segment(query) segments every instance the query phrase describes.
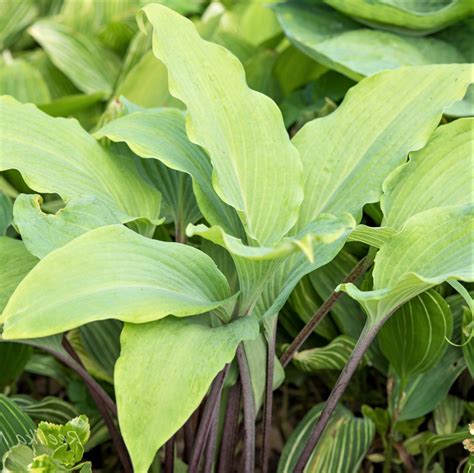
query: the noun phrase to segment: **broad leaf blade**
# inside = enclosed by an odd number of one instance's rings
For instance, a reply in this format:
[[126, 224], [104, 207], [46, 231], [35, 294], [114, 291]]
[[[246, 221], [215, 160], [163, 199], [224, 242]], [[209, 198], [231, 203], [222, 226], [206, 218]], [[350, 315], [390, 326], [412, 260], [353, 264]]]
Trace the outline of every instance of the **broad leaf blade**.
[[304, 53], [318, 62], [355, 80], [386, 70], [409, 66], [435, 64], [462, 63], [466, 61], [462, 54], [452, 45], [442, 40], [433, 38], [418, 38], [367, 28], [336, 12], [322, 5], [308, 5], [292, 2], [278, 5], [274, 7], [284, 31], [292, 43]]
[[296, 222], [298, 208], [302, 200], [301, 179], [301, 166], [298, 154], [289, 141], [280, 112], [274, 101], [246, 87], [242, 65], [234, 56], [221, 47], [201, 39], [191, 22], [163, 6], [155, 4], [144, 8], [144, 13], [154, 28], [154, 54], [168, 67], [170, 92], [187, 105], [187, 132], [192, 142], [202, 146], [208, 152], [215, 169], [214, 185], [219, 196], [227, 203], [237, 209], [250, 237], [262, 244], [269, 244], [279, 241]]
[[44, 214], [40, 207], [42, 200], [39, 195], [21, 194], [14, 202], [14, 223], [30, 253], [37, 257], [42, 258], [55, 249], [60, 247], [82, 234], [88, 231], [98, 227], [120, 223], [117, 217], [95, 197], [88, 197], [81, 199], [74, 199], [63, 209], [54, 214]]
[[338, 287], [348, 292], [350, 296], [359, 301], [366, 311], [372, 321], [378, 320], [418, 294], [449, 279], [468, 281], [474, 280], [472, 257], [474, 253], [474, 235], [472, 231], [472, 225], [474, 213], [474, 204], [461, 207], [450, 207], [430, 209], [409, 219], [403, 229], [382, 246], [375, 259], [375, 265], [373, 273], [374, 289], [366, 292], [361, 291], [351, 284], [344, 284]]
[[159, 319], [167, 315], [186, 316], [205, 312], [223, 305], [230, 296], [227, 282], [210, 258], [190, 246], [147, 239], [122, 226], [109, 226], [90, 231], [51, 253], [43, 259], [15, 291], [3, 313], [5, 324], [4, 337], [12, 339], [42, 337], [68, 330], [93, 321], [113, 318], [134, 323], [142, 323]]
[[66, 26], [49, 20], [41, 20], [33, 25], [28, 31], [48, 54], [52, 62], [81, 90], [86, 93], [102, 92], [105, 99], [111, 94], [119, 69], [118, 59], [112, 53], [102, 46], [98, 40], [74, 31]]
[[254, 339], [258, 334], [258, 325], [254, 318], [246, 317], [219, 328], [213, 328], [197, 322], [169, 317], [157, 322], [141, 325], [126, 324], [122, 337], [122, 352], [117, 364], [115, 374], [120, 427], [131, 455], [135, 473], [146, 473], [157, 451], [184, 423], [199, 405], [216, 375], [234, 358], [235, 351], [240, 341]]
[[300, 152], [304, 169], [304, 200], [300, 212], [298, 228], [302, 228], [323, 211], [337, 215], [343, 212], [349, 212], [356, 216], [360, 215], [363, 205], [380, 199], [382, 184], [387, 175], [405, 160], [408, 152], [423, 147], [439, 122], [444, 108], [451, 103], [462, 98], [468, 86], [473, 80], [473, 65], [443, 65], [406, 68], [381, 73], [364, 80], [350, 90], [340, 107], [329, 116], [311, 121], [302, 128], [292, 140]]
[[141, 112], [135, 112], [110, 122], [94, 134], [96, 138], [106, 137], [115, 142], [125, 142], [135, 154], [143, 158], [152, 158], [158, 160], [171, 169], [189, 174], [193, 180], [193, 188], [200, 210], [208, 221], [212, 224], [221, 225], [229, 233], [235, 236], [242, 236], [241, 225], [235, 211], [221, 200], [212, 187], [212, 166], [206, 153], [199, 147], [190, 142], [186, 134], [184, 114], [181, 110], [170, 109], [149, 110]]
[[378, 335], [379, 345], [382, 352], [389, 361], [401, 379], [405, 381], [411, 376], [422, 373], [435, 366], [443, 355], [448, 345], [446, 338], [451, 339], [452, 329], [452, 315], [446, 302], [436, 291], [430, 290], [414, 298], [402, 306], [385, 324]]
[[0, 142], [2, 153], [0, 157], [0, 170], [18, 169], [29, 186], [38, 192], [45, 193], [57, 193], [67, 202], [74, 198], [94, 196], [119, 217], [123, 223], [142, 217], [158, 224], [160, 197], [159, 192], [140, 176], [132, 159], [115, 156], [103, 148], [80, 126], [76, 120], [60, 118], [52, 118], [31, 105], [23, 105], [10, 97], [5, 97], [0, 100], [0, 127], [2, 131]]
[[384, 225], [398, 229], [412, 216], [430, 208], [469, 204], [473, 200], [472, 189], [472, 180], [474, 173], [474, 161], [471, 156], [474, 148], [474, 118], [458, 119], [447, 125], [443, 125], [436, 130], [424, 148], [411, 154], [409, 162], [399, 167], [392, 173], [384, 184], [384, 193], [382, 197], [381, 204], [384, 215]]

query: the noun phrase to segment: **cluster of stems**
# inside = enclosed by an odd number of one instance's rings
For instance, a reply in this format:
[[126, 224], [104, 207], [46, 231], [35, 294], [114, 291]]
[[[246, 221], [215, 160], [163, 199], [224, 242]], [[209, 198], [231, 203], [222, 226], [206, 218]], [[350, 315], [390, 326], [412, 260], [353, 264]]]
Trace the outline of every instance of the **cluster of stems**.
[[[238, 379], [234, 386], [229, 388], [224, 405], [223, 393], [225, 380], [231, 365], [226, 365], [213, 381], [207, 397], [182, 428], [182, 436], [184, 440], [183, 458], [189, 465], [189, 473], [195, 473], [215, 471], [219, 473], [238, 471], [244, 473], [254, 473], [256, 466], [256, 432], [255, 428], [256, 412], [248, 362], [245, 351], [245, 347], [242, 342], [237, 350]], [[82, 378], [96, 404], [110, 435], [124, 473], [132, 473], [133, 469], [125, 444], [117, 425], [117, 406], [99, 383], [87, 371], [65, 335], [63, 341], [64, 352], [48, 350]], [[366, 324], [350, 358], [340, 375], [311, 434], [295, 466], [294, 473], [302, 473], [317, 445], [336, 407], [359, 363], [386, 319], [376, 324]], [[270, 445], [270, 434], [272, 422], [273, 386], [276, 334], [276, 322], [272, 331], [267, 336], [266, 379], [263, 408], [261, 454], [259, 458], [259, 468], [262, 473], [269, 473]], [[295, 338], [280, 358], [281, 366], [286, 367], [296, 353], [318, 325], [331, 310], [342, 294], [334, 291]], [[174, 473], [177, 433], [165, 444], [164, 473]], [[372, 257], [366, 257], [360, 261], [342, 282], [347, 283], [356, 281], [369, 268], [373, 261]], [[219, 418], [222, 412], [224, 416], [224, 428], [219, 436]], [[241, 452], [237, 451], [242, 437]]]

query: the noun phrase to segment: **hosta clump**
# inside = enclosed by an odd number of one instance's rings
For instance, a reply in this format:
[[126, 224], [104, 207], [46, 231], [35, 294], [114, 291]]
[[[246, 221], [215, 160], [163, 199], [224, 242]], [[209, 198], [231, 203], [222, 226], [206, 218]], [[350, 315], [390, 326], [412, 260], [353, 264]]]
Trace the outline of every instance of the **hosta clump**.
[[[280, 471], [303, 471], [308, 459], [316, 465], [330, 465], [337, 448], [330, 440], [335, 427], [342, 426], [337, 446], [353, 434], [362, 439], [346, 467], [358, 469], [376, 431], [372, 418], [358, 419], [337, 404], [360, 360], [386, 321], [393, 318], [379, 339], [406, 331], [413, 313], [417, 313], [420, 331], [433, 329], [429, 340], [424, 340], [425, 353], [392, 363], [401, 380], [401, 392], [413, 377], [432, 369], [424, 354], [439, 360], [447, 350], [434, 346], [451, 335], [452, 320], [443, 298], [432, 289], [445, 282], [472, 281], [472, 197], [466, 175], [472, 141], [472, 119], [466, 118], [438, 127], [444, 110], [463, 98], [473, 79], [473, 67], [465, 63], [409, 67], [372, 74], [351, 89], [332, 114], [308, 122], [289, 139], [278, 105], [269, 97], [248, 87], [242, 63], [226, 48], [202, 39], [192, 21], [161, 5], [149, 4], [139, 13], [138, 22], [152, 36], [154, 61], [167, 69], [169, 90], [177, 107], [145, 109], [126, 101], [120, 117], [110, 121], [108, 115], [91, 135], [73, 119], [54, 118], [36, 107], [5, 96], [0, 99], [1, 150], [0, 171], [18, 170], [27, 186], [37, 193], [17, 195], [12, 209], [13, 225], [22, 241], [0, 237], [0, 250], [15, 252], [15, 258], [5, 259], [6, 283], [1, 293], [2, 339], [26, 342], [54, 354], [83, 378], [104, 419], [126, 471], [147, 472], [161, 447], [166, 444], [168, 469], [174, 458], [174, 437], [181, 428], [193, 441], [185, 456], [191, 473], [202, 464], [225, 468], [232, 457], [243, 398], [243, 471], [250, 473], [255, 469], [255, 416], [264, 401], [266, 429], [271, 418], [271, 390], [283, 380], [283, 369], [313, 329], [299, 337], [279, 363], [275, 356], [275, 326], [289, 296], [302, 279], [332, 262], [349, 240], [373, 246], [365, 260], [339, 289], [359, 301], [367, 315], [366, 325], [336, 339], [343, 344], [342, 374], [326, 404], [313, 409], [303, 421], [304, 439], [291, 437]], [[97, 327], [97, 338], [118, 330], [124, 322], [115, 371], [85, 357], [86, 366], [113, 385], [117, 406], [77, 358], [90, 343], [91, 327]], [[66, 38], [68, 29], [43, 21], [32, 27], [32, 35], [48, 50], [46, 32]], [[68, 443], [51, 456], [73, 469], [83, 453]], [[381, 226], [360, 225], [365, 207], [381, 201]], [[222, 451], [216, 456], [219, 410], [232, 428], [222, 432]], [[373, 263], [372, 277], [362, 289], [354, 285], [355, 278]], [[47, 207], [49, 194], [60, 196], [62, 209]], [[204, 400], [199, 428], [190, 419]], [[321, 309], [320, 320], [339, 296], [333, 295]], [[386, 343], [381, 351], [390, 362], [394, 349]], [[319, 357], [340, 349], [335, 339]], [[110, 94], [110, 83], [99, 80], [104, 94]], [[118, 414], [119, 433], [112, 418]]]

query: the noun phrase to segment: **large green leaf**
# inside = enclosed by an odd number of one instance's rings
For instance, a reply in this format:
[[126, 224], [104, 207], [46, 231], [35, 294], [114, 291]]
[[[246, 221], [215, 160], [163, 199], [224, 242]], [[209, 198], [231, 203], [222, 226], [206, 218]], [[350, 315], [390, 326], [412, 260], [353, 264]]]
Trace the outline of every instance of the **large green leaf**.
[[387, 358], [401, 379], [406, 382], [408, 377], [424, 372], [437, 364], [448, 346], [446, 338], [450, 340], [453, 326], [451, 313], [448, 305], [436, 291], [430, 290], [414, 298], [402, 306], [386, 323], [378, 335], [380, 349]]
[[381, 200], [381, 204], [384, 215], [384, 225], [398, 229], [412, 216], [420, 212], [431, 208], [467, 204], [473, 201], [472, 188], [472, 178], [474, 174], [474, 161], [472, 157], [472, 151], [474, 147], [474, 118], [458, 119], [447, 125], [441, 126], [434, 132], [427, 145], [422, 149], [411, 154], [409, 162], [398, 168], [391, 174], [384, 184], [384, 194]]
[[93, 321], [114, 318], [135, 323], [142, 323], [159, 319], [167, 315], [186, 316], [205, 312], [223, 305], [230, 295], [228, 283], [209, 257], [193, 247], [147, 239], [122, 226], [114, 225], [90, 231], [47, 255], [18, 287], [3, 312], [3, 319], [5, 323], [4, 338], [11, 339], [42, 337], [68, 330]]
[[143, 158], [155, 158], [171, 169], [189, 174], [193, 180], [193, 187], [200, 210], [210, 223], [222, 225], [227, 231], [235, 236], [241, 236], [242, 232], [239, 220], [234, 210], [222, 202], [212, 187], [212, 166], [208, 157], [202, 149], [190, 142], [186, 135], [184, 113], [176, 109], [159, 109], [132, 113], [109, 123], [95, 133], [96, 138], [106, 137], [115, 142], [125, 141], [132, 151]]
[[398, 68], [405, 66], [466, 62], [464, 56], [452, 45], [439, 39], [429, 38], [415, 38], [384, 31], [371, 30], [322, 5], [308, 5], [289, 2], [274, 7], [283, 28], [288, 37], [297, 48], [320, 63], [353, 79], [357, 80], [384, 70]]
[[117, 217], [95, 197], [87, 197], [80, 199], [72, 199], [66, 207], [55, 214], [45, 214], [40, 207], [42, 200], [40, 195], [22, 194], [16, 198], [14, 205], [14, 223], [30, 253], [37, 257], [42, 258], [55, 249], [65, 244], [80, 235], [92, 229], [113, 224], [120, 223]]
[[293, 137], [293, 142], [300, 152], [304, 169], [304, 200], [300, 212], [298, 228], [302, 228], [323, 211], [337, 215], [343, 212], [349, 212], [356, 216], [360, 215], [363, 204], [379, 201], [383, 181], [391, 171], [404, 162], [409, 151], [423, 147], [439, 122], [444, 108], [451, 103], [462, 98], [468, 86], [473, 80], [474, 65], [440, 65], [408, 68], [380, 73], [364, 80], [350, 90], [340, 107], [329, 116], [309, 122]]
[[350, 16], [354, 16], [364, 22], [369, 22], [378, 26], [390, 28], [397, 30], [406, 30], [415, 32], [428, 33], [441, 29], [474, 13], [474, 4], [469, 0], [394, 0], [323, 0], [328, 4]]
[[[375, 433], [375, 426], [370, 419], [355, 418], [349, 411], [341, 406], [338, 406], [323, 435], [306, 466], [304, 473], [330, 472], [335, 473], [352, 473], [359, 470], [361, 464], [373, 440]], [[283, 450], [278, 467], [278, 473], [288, 473], [292, 472], [313, 428], [319, 417], [324, 406], [323, 404], [318, 404], [309, 411], [288, 440]]]
[[160, 198], [158, 191], [140, 176], [132, 159], [114, 156], [102, 147], [87, 133], [82, 129], [76, 120], [50, 117], [30, 104], [23, 105], [10, 97], [0, 98], [0, 127], [2, 131], [0, 138], [0, 145], [2, 152], [0, 156], [0, 170], [18, 169], [29, 186], [36, 191], [43, 193], [58, 193], [67, 203], [70, 199], [94, 196], [105, 206], [115, 213], [122, 222], [130, 221], [142, 217], [156, 223], [158, 222]]
[[258, 323], [251, 317], [242, 318], [225, 326], [212, 328], [205, 324], [194, 321], [168, 317], [160, 321], [142, 325], [127, 324], [121, 337], [122, 347], [121, 355], [117, 363], [115, 375], [120, 427], [132, 458], [135, 473], [146, 473], [157, 451], [186, 421], [202, 401], [213, 379], [224, 366], [232, 361], [238, 344], [243, 340], [255, 339], [258, 334]]
[[200, 145], [208, 152], [214, 167], [215, 174], [214, 185], [219, 196], [227, 203], [237, 209], [250, 237], [263, 245], [278, 242], [296, 222], [298, 209], [302, 200], [301, 177], [301, 166], [297, 150], [290, 143], [279, 109], [271, 99], [248, 88], [245, 81], [243, 67], [233, 55], [221, 47], [202, 40], [191, 22], [163, 6], [152, 4], [144, 8], [143, 12], [154, 28], [154, 54], [168, 67], [170, 92], [187, 105], [186, 131], [192, 142]]
[[30, 254], [21, 241], [5, 237], [0, 237], [0, 312], [2, 311], [11, 295], [12, 295], [15, 289], [20, 282], [36, 264], [39, 260]]
[[0, 458], [13, 447], [20, 443], [29, 443], [33, 440], [36, 427], [32, 420], [10, 399], [0, 393], [0, 424], [1, 428], [0, 443]]
[[119, 70], [119, 63], [116, 57], [96, 40], [89, 36], [74, 31], [68, 27], [49, 20], [41, 20], [30, 27], [29, 32], [47, 53], [53, 63], [82, 91], [88, 93], [101, 92], [106, 99], [112, 92]]
[[350, 296], [359, 301], [366, 311], [372, 323], [391, 313], [399, 306], [422, 292], [449, 279], [468, 281], [474, 280], [472, 257], [474, 250], [474, 235], [472, 231], [472, 224], [474, 213], [474, 204], [465, 206], [459, 206], [431, 209], [418, 214], [409, 219], [402, 230], [386, 242], [381, 248], [376, 256], [373, 277], [374, 282], [372, 291], [362, 291], [352, 284], [342, 284], [338, 289], [348, 291]]
[[[225, 248], [232, 257], [238, 273], [241, 293], [240, 308], [243, 314], [255, 309], [260, 316], [276, 314], [282, 306], [299, 280], [307, 273], [329, 262], [337, 253], [355, 224], [354, 219], [348, 214], [337, 217], [327, 214], [322, 214], [295, 237], [285, 238], [277, 245], [270, 247], [259, 246], [255, 247], [244, 245], [241, 240], [225, 234], [220, 227], [214, 227], [208, 228], [203, 225], [188, 228], [188, 235], [197, 234]], [[254, 306], [260, 299], [263, 304], [259, 307]], [[271, 291], [271, 295], [266, 296], [267, 290]], [[271, 308], [271, 313], [266, 311]]]

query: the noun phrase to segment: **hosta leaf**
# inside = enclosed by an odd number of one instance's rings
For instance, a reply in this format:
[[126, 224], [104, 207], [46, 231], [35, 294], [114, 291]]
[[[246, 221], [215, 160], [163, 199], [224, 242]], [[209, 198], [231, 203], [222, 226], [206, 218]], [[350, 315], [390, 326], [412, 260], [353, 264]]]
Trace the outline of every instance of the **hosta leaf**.
[[432, 368], [424, 373], [410, 377], [407, 384], [401, 390], [400, 380], [397, 378], [390, 401], [392, 411], [396, 409], [398, 412], [398, 421], [404, 421], [418, 418], [431, 412], [447, 395], [451, 387], [461, 373], [466, 367], [459, 349], [450, 346], [436, 366]]
[[[354, 219], [348, 214], [338, 218], [324, 213], [296, 237], [283, 239], [279, 244], [271, 247], [260, 246], [256, 247], [246, 246], [238, 239], [225, 234], [220, 227], [207, 228], [203, 225], [188, 228], [188, 235], [197, 234], [223, 247], [231, 254], [239, 276], [240, 288], [242, 296], [241, 307], [244, 313], [252, 310], [255, 304], [265, 290], [266, 285], [271, 286], [275, 296], [268, 299], [273, 305], [281, 307], [300, 278], [312, 270], [326, 263], [335, 256], [334, 245], [339, 249], [354, 226]], [[291, 279], [291, 274], [294, 269], [301, 272], [298, 278]], [[277, 274], [282, 278], [277, 284], [274, 278]], [[263, 316], [266, 310], [257, 309], [258, 313]]]
[[187, 105], [186, 129], [191, 141], [202, 146], [209, 154], [215, 170], [214, 185], [219, 196], [227, 203], [237, 209], [250, 237], [265, 245], [279, 241], [296, 222], [298, 208], [302, 200], [301, 177], [301, 165], [297, 151], [290, 143], [279, 109], [272, 100], [248, 88], [244, 79], [243, 67], [233, 55], [221, 47], [202, 40], [190, 21], [162, 6], [155, 4], [144, 7], [144, 13], [154, 28], [154, 54], [168, 67], [170, 92]]
[[[375, 433], [375, 426], [370, 419], [355, 418], [350, 412], [341, 406], [338, 406], [325, 431], [317, 447], [314, 451], [304, 471], [306, 473], [326, 472], [337, 473], [352, 473], [359, 470], [361, 464], [373, 440]], [[324, 404], [318, 404], [309, 411], [288, 440], [283, 450], [278, 467], [278, 473], [288, 473], [292, 472], [312, 430], [320, 415]]]
[[21, 407], [22, 411], [27, 414], [30, 418], [36, 422], [45, 421], [59, 424], [63, 424], [80, 415], [72, 405], [61, 399], [56, 397], [48, 396], [38, 401], [28, 396], [22, 395], [17, 395], [12, 398], [15, 403], [16, 404]]
[[462, 207], [450, 207], [430, 209], [409, 219], [403, 229], [382, 246], [376, 257], [373, 274], [374, 284], [372, 291], [361, 291], [351, 284], [344, 284], [338, 287], [362, 304], [372, 322], [379, 320], [405, 302], [424, 291], [449, 279], [468, 281], [474, 280], [472, 258], [474, 247], [474, 235], [471, 230], [474, 213], [474, 204]]
[[354, 16], [364, 22], [370, 22], [381, 26], [395, 29], [410, 30], [427, 33], [441, 29], [474, 13], [474, 8], [470, 0], [447, 0], [443, 1], [431, 0], [420, 1], [416, 0], [392, 0], [388, 1], [380, 0], [323, 0], [328, 4], [350, 16]]
[[2, 311], [10, 297], [19, 283], [36, 264], [38, 260], [28, 252], [24, 245], [21, 241], [5, 237], [0, 237], [0, 312]]
[[184, 113], [175, 109], [159, 109], [132, 113], [108, 123], [94, 134], [98, 138], [106, 137], [115, 142], [126, 142], [133, 152], [143, 158], [155, 158], [171, 169], [189, 174], [193, 180], [193, 187], [200, 210], [210, 223], [220, 225], [229, 233], [235, 236], [241, 236], [242, 232], [239, 220], [234, 210], [222, 202], [211, 185], [212, 177], [212, 166], [208, 157], [201, 148], [190, 142], [186, 134], [184, 118]]
[[299, 351], [294, 356], [292, 361], [298, 369], [305, 372], [314, 374], [322, 370], [341, 370], [345, 365], [351, 353], [355, 346], [355, 340], [349, 337], [343, 335], [337, 337], [326, 346]]
[[151, 51], [148, 51], [133, 68], [129, 71], [115, 91], [115, 95], [125, 97], [132, 102], [143, 107], [175, 106], [179, 106], [179, 101], [170, 95], [168, 88], [168, 78], [166, 68], [162, 62], [157, 59]]
[[105, 99], [112, 93], [114, 84], [119, 72], [119, 63], [117, 58], [97, 41], [89, 36], [74, 31], [68, 27], [49, 20], [41, 20], [30, 27], [29, 32], [47, 53], [53, 63], [82, 91], [87, 93], [102, 92]]
[[5, 323], [4, 338], [16, 339], [42, 337], [68, 330], [93, 321], [112, 318], [135, 323], [142, 323], [159, 319], [167, 315], [186, 316], [205, 312], [223, 305], [230, 295], [226, 280], [208, 256], [189, 246], [147, 239], [124, 227], [114, 225], [90, 231], [47, 255], [23, 281], [10, 299], [3, 313]]
[[112, 320], [105, 320], [91, 323], [80, 327], [80, 338], [85, 351], [88, 356], [92, 358], [95, 362], [107, 376], [111, 382], [113, 379], [114, 367], [120, 353], [120, 334], [124, 325], [120, 321]]
[[48, 87], [40, 72], [34, 67], [25, 61], [21, 60], [15, 60], [7, 63], [0, 66], [0, 95], [10, 95], [22, 102], [42, 103], [49, 102], [51, 98]]
[[448, 435], [454, 433], [461, 419], [464, 412], [464, 401], [456, 396], [448, 395], [436, 408], [433, 414], [433, 418], [437, 434], [444, 435]]
[[37, 257], [42, 258], [55, 249], [60, 247], [89, 230], [103, 226], [120, 223], [117, 217], [95, 197], [87, 197], [75, 200], [71, 200], [65, 208], [60, 210], [55, 214], [45, 214], [41, 209], [42, 198], [38, 195], [21, 194], [15, 201], [14, 208], [14, 223], [30, 253]]
[[380, 349], [391, 364], [401, 379], [405, 381], [411, 376], [424, 372], [436, 365], [444, 353], [448, 345], [445, 338], [450, 339], [453, 327], [452, 316], [449, 307], [440, 294], [432, 289], [410, 300], [394, 313], [381, 330], [378, 336]]
[[288, 37], [297, 48], [320, 63], [355, 80], [386, 70], [409, 66], [466, 62], [462, 54], [452, 45], [438, 39], [431, 38], [417, 38], [399, 35], [389, 32], [369, 29], [322, 5], [308, 5], [291, 2], [278, 5], [274, 7], [283, 28]]
[[[298, 228], [302, 228], [322, 212], [337, 214], [348, 211], [355, 216], [359, 215], [364, 204], [379, 201], [383, 181], [391, 171], [404, 162], [409, 151], [423, 147], [440, 120], [443, 108], [463, 96], [468, 86], [473, 80], [473, 65], [441, 65], [407, 68], [381, 73], [366, 79], [350, 90], [342, 104], [335, 112], [326, 117], [309, 122], [293, 137], [293, 142], [300, 152], [304, 169], [304, 200], [300, 212]], [[355, 114], [359, 119], [354, 121]]]
[[33, 0], [5, 0], [0, 3], [0, 50], [4, 49], [12, 44], [16, 38], [16, 36], [20, 33], [35, 19], [38, 14], [38, 9]]
[[94, 93], [90, 94], [76, 94], [64, 96], [51, 101], [47, 103], [38, 104], [39, 109], [54, 117], [68, 116], [88, 108], [96, 104], [101, 101], [102, 97], [101, 93]]
[[32, 350], [30, 346], [14, 343], [4, 342], [0, 342], [0, 366], [2, 366], [2, 370], [0, 372], [0, 391], [4, 391], [6, 387], [8, 387], [15, 383], [17, 379], [22, 373], [25, 366], [32, 354]]
[[[133, 160], [114, 156], [98, 144], [90, 135], [85, 132], [75, 120], [50, 117], [32, 105], [23, 105], [10, 97], [0, 98], [0, 127], [2, 131], [0, 142], [2, 153], [0, 157], [0, 170], [18, 169], [29, 186], [40, 193], [58, 193], [67, 203], [70, 199], [93, 196], [112, 211], [124, 222], [143, 217], [157, 224], [159, 213], [160, 195], [151, 185], [140, 176]], [[24, 129], [28, 130], [27, 136]]]
[[33, 422], [13, 401], [2, 394], [0, 394], [0, 423], [2, 435], [0, 435], [0, 458], [3, 458], [4, 454], [11, 448], [21, 443], [27, 444], [33, 440], [36, 426]]
[[201, 402], [214, 378], [224, 366], [232, 361], [238, 344], [243, 340], [254, 339], [258, 334], [258, 325], [255, 319], [246, 317], [219, 328], [213, 328], [195, 321], [168, 317], [160, 321], [142, 325], [127, 324], [121, 337], [122, 347], [121, 355], [117, 363], [115, 375], [120, 427], [131, 455], [135, 473], [146, 473], [158, 449], [180, 428]]
[[455, 205], [464, 205], [472, 202], [472, 177], [474, 173], [474, 161], [472, 157], [472, 151], [474, 147], [474, 118], [458, 119], [447, 125], [441, 126], [434, 132], [427, 145], [422, 149], [411, 154], [409, 162], [399, 167], [392, 173], [384, 184], [384, 193], [381, 204], [384, 215], [384, 225], [398, 229], [412, 216], [427, 209]]
[[10, 197], [0, 190], [0, 237], [4, 236], [8, 228], [11, 224], [13, 220], [13, 205]]

